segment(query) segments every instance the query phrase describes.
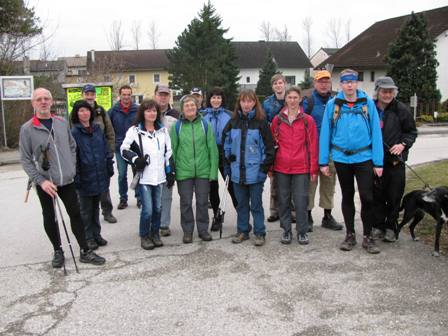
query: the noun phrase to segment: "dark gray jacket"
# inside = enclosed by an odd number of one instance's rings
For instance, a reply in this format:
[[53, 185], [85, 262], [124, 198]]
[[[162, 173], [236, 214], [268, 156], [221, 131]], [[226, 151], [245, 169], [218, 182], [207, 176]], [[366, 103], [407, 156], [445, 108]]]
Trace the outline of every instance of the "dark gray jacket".
[[[67, 123], [62, 117], [52, 116], [52, 133], [42, 124], [36, 116], [21, 126], [20, 133], [20, 149], [21, 161], [23, 168], [33, 183], [40, 185], [46, 180], [52, 181], [56, 186], [63, 186], [73, 182], [76, 171], [76, 143], [72, 136]], [[46, 149], [49, 166], [49, 170], [44, 170], [42, 166], [45, 157], [44, 153]]]

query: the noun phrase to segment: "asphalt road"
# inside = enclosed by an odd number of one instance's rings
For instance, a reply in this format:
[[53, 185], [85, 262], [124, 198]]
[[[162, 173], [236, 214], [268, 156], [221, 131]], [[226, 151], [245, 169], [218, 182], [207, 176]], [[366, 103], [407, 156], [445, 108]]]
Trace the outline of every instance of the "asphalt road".
[[[102, 224], [103, 235], [111, 243], [98, 251], [108, 260], [103, 267], [80, 265], [81, 273], [76, 275], [67, 247], [65, 249], [69, 274], [66, 278], [61, 271], [50, 268], [51, 247], [43, 230], [40, 206], [36, 195], [32, 191], [28, 204], [23, 203], [26, 178], [18, 165], [0, 167], [0, 208], [2, 215], [0, 230], [0, 335], [60, 335], [64, 334], [85, 335], [99, 334], [120, 335], [331, 335], [448, 335], [448, 291], [445, 283], [448, 276], [448, 260], [445, 255], [437, 259], [431, 256], [431, 247], [411, 241], [406, 234], [395, 244], [380, 243], [381, 255], [368, 255], [360, 246], [361, 230], [358, 222], [358, 247], [350, 253], [339, 251], [338, 246], [345, 232], [332, 232], [321, 228], [318, 223], [310, 238], [312, 244], [302, 247], [295, 242], [289, 246], [279, 244], [280, 231], [278, 223], [268, 224], [267, 245], [258, 249], [249, 241], [233, 246], [229, 238], [235, 229], [236, 212], [229, 208], [226, 217], [223, 239], [207, 243], [200, 242], [197, 237], [192, 245], [182, 245], [177, 192], [174, 192], [172, 236], [164, 239], [165, 247], [150, 252], [139, 248], [138, 227], [138, 212], [132, 196], [129, 209], [114, 212], [120, 222], [116, 224]], [[448, 158], [447, 137], [428, 135], [419, 137], [408, 161], [413, 164]], [[340, 192], [337, 187], [335, 217], [341, 221]], [[264, 193], [265, 214], [268, 214], [268, 181]], [[317, 223], [323, 214], [319, 208], [312, 212]], [[117, 195], [116, 183], [112, 183], [112, 194]], [[76, 255], [78, 248], [72, 236]]]

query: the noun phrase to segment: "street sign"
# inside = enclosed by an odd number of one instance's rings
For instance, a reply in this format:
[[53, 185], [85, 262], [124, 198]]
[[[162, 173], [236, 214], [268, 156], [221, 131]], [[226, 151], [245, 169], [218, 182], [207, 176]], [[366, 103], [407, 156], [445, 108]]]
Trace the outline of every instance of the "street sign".
[[417, 100], [417, 96], [415, 93], [414, 95], [410, 97], [410, 107], [417, 107], [418, 99]]

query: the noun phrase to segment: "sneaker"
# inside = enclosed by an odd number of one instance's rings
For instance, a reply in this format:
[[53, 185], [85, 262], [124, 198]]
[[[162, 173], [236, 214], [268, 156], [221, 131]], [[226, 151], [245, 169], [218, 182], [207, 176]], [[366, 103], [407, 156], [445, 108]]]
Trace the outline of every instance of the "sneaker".
[[115, 217], [110, 213], [106, 214], [103, 215], [105, 221], [109, 223], [117, 223], [117, 221], [116, 217]]
[[121, 210], [127, 208], [128, 206], [128, 204], [126, 200], [120, 200], [119, 205], [118, 203], [117, 209]]
[[232, 243], [239, 244], [237, 243], [241, 243], [245, 240], [248, 240], [250, 235], [242, 233], [237, 233], [232, 239]]
[[87, 245], [89, 250], [94, 250], [98, 249], [99, 245], [97, 243], [94, 239], [90, 239], [88, 240], [87, 241]]
[[384, 232], [380, 229], [376, 228], [373, 228], [372, 231], [371, 235], [374, 240], [382, 240], [385, 236]]
[[263, 246], [265, 243], [265, 236], [263, 235], [256, 235], [255, 238], [254, 245], [257, 246]]
[[356, 238], [355, 233], [348, 233], [343, 241], [340, 246], [340, 250], [345, 251], [351, 251], [354, 247], [356, 244]]
[[139, 208], [140, 209], [142, 205], [141, 200], [137, 199], [137, 204], [136, 202], [137, 208]]
[[169, 228], [167, 227], [165, 228], [160, 228], [160, 234], [162, 237], [166, 237], [171, 235], [171, 232]]
[[212, 236], [207, 232], [204, 232], [199, 234], [199, 238], [203, 241], [210, 241], [212, 240]]
[[281, 243], [284, 244], [290, 244], [292, 240], [292, 233], [293, 232], [289, 231], [284, 230], [284, 231], [281, 238]]
[[336, 231], [342, 230], [343, 229], [343, 225], [340, 224], [336, 222], [336, 221], [332, 215], [328, 215], [330, 216], [324, 216], [322, 219], [322, 227], [328, 229]]
[[95, 242], [96, 242], [98, 246], [103, 246], [107, 245], [108, 242], [101, 236], [95, 238]]
[[152, 234], [152, 241], [154, 245], [156, 248], [164, 246], [163, 245], [163, 243], [161, 239], [160, 240], [160, 235], [158, 230]]
[[386, 229], [386, 231], [384, 235], [383, 240], [385, 242], [395, 242], [396, 240], [395, 232], [394, 231], [390, 229]]
[[52, 267], [55, 268], [60, 268], [63, 266], [64, 262], [64, 254], [62, 249], [59, 249], [54, 251], [54, 255], [52, 261]]
[[267, 219], [268, 222], [274, 222], [279, 220], [279, 216], [277, 215], [270, 215]]
[[192, 233], [184, 233], [183, 238], [183, 242], [184, 244], [188, 244], [193, 242], [193, 237]]
[[153, 241], [149, 235], [147, 236], [141, 237], [141, 247], [146, 250], [151, 250], [155, 248], [155, 245]]
[[102, 265], [106, 262], [105, 258], [101, 257], [91, 250], [86, 250], [88, 251], [81, 251], [79, 261], [83, 263], [89, 263], [95, 265]]
[[368, 237], [364, 236], [362, 244], [362, 247], [367, 250], [367, 252], [372, 254], [376, 254], [380, 253], [380, 251], [374, 240], [371, 236]]
[[309, 244], [308, 234], [307, 236], [306, 232], [305, 234], [300, 234], [298, 238], [298, 243], [301, 245], [305, 245]]

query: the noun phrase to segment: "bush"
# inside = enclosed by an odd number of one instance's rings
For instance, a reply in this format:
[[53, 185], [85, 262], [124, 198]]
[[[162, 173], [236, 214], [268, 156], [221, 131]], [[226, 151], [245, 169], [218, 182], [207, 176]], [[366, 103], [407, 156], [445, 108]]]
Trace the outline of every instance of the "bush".
[[448, 112], [442, 112], [444, 113], [439, 113], [438, 116], [437, 121], [440, 122], [448, 122]]
[[433, 116], [431, 115], [420, 115], [419, 117], [420, 121], [425, 122], [423, 123], [434, 122]]

